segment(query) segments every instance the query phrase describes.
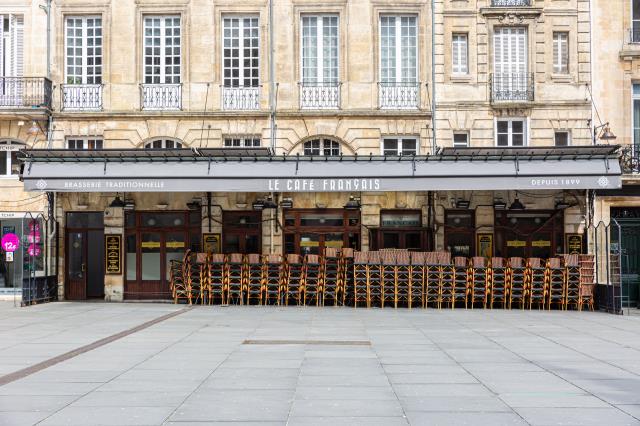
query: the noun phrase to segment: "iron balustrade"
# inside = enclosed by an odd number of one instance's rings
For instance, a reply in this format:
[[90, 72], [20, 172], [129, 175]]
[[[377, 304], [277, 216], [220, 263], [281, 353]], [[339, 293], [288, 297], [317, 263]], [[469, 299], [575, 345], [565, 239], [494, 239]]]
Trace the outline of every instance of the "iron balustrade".
[[491, 102], [529, 102], [534, 100], [534, 82], [533, 73], [498, 73], [491, 74], [489, 82], [490, 86]]
[[623, 173], [628, 174], [636, 174], [640, 173], [640, 150], [637, 146], [635, 150], [631, 146], [627, 146], [621, 150], [620, 162], [621, 168]]
[[222, 86], [222, 110], [260, 110], [260, 86], [252, 87], [236, 87]]
[[141, 84], [141, 108], [144, 110], [178, 110], [182, 109], [182, 83], [176, 84]]
[[378, 89], [379, 108], [384, 109], [418, 109], [420, 104], [420, 82], [378, 82]]
[[0, 77], [0, 108], [41, 108], [52, 109], [52, 82], [48, 78], [42, 77]]
[[491, 6], [494, 7], [526, 7], [531, 6], [531, 0], [491, 0]]
[[61, 84], [62, 110], [73, 110], [77, 111], [96, 110], [101, 110], [103, 106], [103, 99], [102, 94], [103, 84]]
[[341, 83], [337, 82], [299, 82], [300, 109], [336, 109], [340, 108], [341, 87]]

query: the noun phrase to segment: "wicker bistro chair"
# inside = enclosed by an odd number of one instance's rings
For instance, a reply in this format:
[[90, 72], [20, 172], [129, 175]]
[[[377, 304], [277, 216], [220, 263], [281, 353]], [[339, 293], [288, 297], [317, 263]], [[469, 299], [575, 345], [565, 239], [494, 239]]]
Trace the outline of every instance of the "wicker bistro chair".
[[319, 305], [321, 297], [322, 287], [321, 261], [319, 256], [314, 254], [306, 254], [304, 259], [303, 270], [303, 305], [312, 304]]
[[508, 291], [508, 299], [509, 301], [508, 308], [512, 309], [514, 302], [519, 304], [520, 308], [524, 309], [526, 298], [527, 300], [528, 290], [527, 286], [528, 282], [528, 268], [523, 258], [517, 257], [513, 257], [509, 259], [507, 287]]
[[197, 254], [191, 251], [188, 251], [186, 256], [185, 265], [187, 289], [187, 298], [189, 304], [194, 304], [201, 301], [202, 291], [202, 279], [201, 266], [197, 261]]
[[200, 285], [200, 294], [198, 298], [201, 304], [208, 304], [209, 297], [210, 287], [207, 270], [208, 260], [208, 253], [196, 253], [194, 257], [200, 277], [199, 279]]
[[175, 303], [179, 303], [180, 300], [188, 301], [188, 289], [186, 277], [186, 272], [185, 261], [171, 260], [170, 265], [170, 289], [172, 293], [172, 297]]
[[468, 299], [470, 295], [470, 281], [469, 283], [470, 272], [467, 257], [457, 257], [453, 258], [454, 272], [453, 295], [453, 307], [457, 303], [463, 303], [466, 310], [468, 304]]
[[[380, 307], [384, 308], [385, 304], [388, 303], [394, 304], [396, 300], [396, 288], [397, 284], [396, 277], [396, 263], [397, 251], [388, 251], [380, 251], [380, 263], [379, 267], [380, 273]], [[368, 267], [372, 267], [371, 262]]]
[[[354, 307], [358, 307], [359, 303], [365, 303], [368, 307], [368, 275], [367, 270], [368, 256], [368, 252], [355, 251], [353, 259], [353, 285], [346, 286], [346, 289], [353, 287], [353, 296], [350, 295], [352, 291], [346, 290], [344, 295], [344, 302], [348, 301], [352, 298]], [[349, 292], [349, 298], [347, 295]]]
[[345, 305], [354, 301], [355, 288], [354, 287], [355, 283], [354, 272], [355, 272], [354, 265], [354, 249], [350, 248], [342, 248], [340, 252], [341, 264], [339, 279], [338, 293], [342, 295], [342, 303]]
[[304, 290], [303, 269], [303, 260], [301, 256], [297, 254], [288, 254], [286, 257], [286, 276], [284, 285], [285, 287], [285, 305], [289, 305], [292, 301], [296, 305], [300, 305], [303, 299], [302, 296]]
[[594, 311], [594, 299], [595, 277], [595, 272], [594, 255], [588, 254], [579, 255], [580, 273], [580, 292], [578, 309], [582, 310], [585, 305], [591, 310]]
[[493, 257], [491, 260], [490, 271], [491, 275], [490, 286], [490, 292], [489, 296], [490, 300], [489, 307], [493, 308], [497, 302], [503, 309], [507, 307], [508, 295], [508, 270], [506, 261], [500, 257]]
[[399, 251], [396, 258], [395, 283], [395, 294], [394, 307], [397, 308], [399, 303], [403, 304], [411, 308], [410, 301], [411, 297], [410, 286], [410, 253], [407, 251]]
[[339, 287], [339, 281], [341, 273], [341, 261], [336, 248], [325, 248], [325, 252], [321, 264], [321, 273], [322, 289], [320, 301], [323, 306], [327, 304], [337, 305], [340, 296]]
[[244, 303], [245, 273], [245, 266], [244, 255], [239, 253], [234, 253], [227, 256], [226, 288], [226, 304], [231, 304], [233, 303], [241, 305]]
[[264, 266], [259, 254], [246, 254], [245, 270], [246, 268], [245, 277], [245, 281], [247, 300], [247, 305], [256, 304], [260, 305], [263, 303], [264, 285]]
[[564, 303], [564, 308], [575, 307], [575, 309], [579, 309], [580, 301], [580, 289], [581, 277], [580, 270], [579, 255], [575, 254], [563, 255], [564, 273], [565, 296]]
[[435, 307], [440, 308], [440, 291], [441, 279], [440, 266], [438, 263], [438, 256], [437, 252], [426, 252], [425, 272], [426, 272], [425, 282], [424, 291], [425, 289], [424, 298], [424, 306], [428, 307], [430, 303]]
[[278, 254], [270, 254], [263, 257], [263, 267], [264, 305], [273, 304], [280, 305], [282, 300], [282, 282], [284, 281], [285, 275], [284, 264], [282, 256]]
[[208, 304], [222, 304], [226, 302], [225, 293], [226, 285], [226, 256], [223, 254], [211, 254], [206, 265], [208, 285], [209, 289], [208, 300]]
[[448, 305], [453, 309], [454, 307], [454, 289], [455, 271], [453, 263], [451, 261], [451, 256], [450, 252], [446, 252], [438, 252], [438, 263], [440, 271], [439, 300], [439, 306]]
[[367, 307], [371, 307], [372, 305], [383, 306], [382, 281], [382, 273], [380, 252], [375, 251], [368, 252], [367, 269]]
[[536, 303], [540, 309], [545, 306], [548, 286], [546, 268], [542, 263], [541, 258], [528, 258], [528, 264], [527, 291], [529, 302], [529, 310]]
[[482, 257], [473, 257], [471, 260], [470, 274], [471, 278], [471, 306], [472, 310], [476, 303], [480, 303], [484, 309], [486, 308], [488, 297], [488, 291], [490, 287], [490, 279], [491, 275], [488, 267], [486, 258]]
[[565, 282], [566, 275], [566, 271], [562, 264], [561, 258], [551, 258], [547, 260], [547, 289], [548, 293], [547, 300], [547, 308], [551, 309], [552, 304], [555, 304], [559, 309], [563, 310], [565, 307], [566, 281]]
[[426, 252], [410, 252], [411, 258], [409, 267], [408, 286], [408, 307], [411, 308], [415, 306], [418, 307], [424, 307], [424, 292], [426, 273]]

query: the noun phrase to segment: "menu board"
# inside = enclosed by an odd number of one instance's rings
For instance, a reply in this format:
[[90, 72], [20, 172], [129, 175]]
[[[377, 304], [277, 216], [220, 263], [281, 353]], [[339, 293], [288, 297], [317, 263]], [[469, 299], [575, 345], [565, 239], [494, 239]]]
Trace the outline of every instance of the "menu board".
[[477, 236], [477, 250], [478, 256], [489, 258], [493, 256], [493, 234], [487, 233], [478, 233]]
[[221, 237], [219, 233], [203, 233], [203, 247], [205, 253], [212, 253], [214, 254], [221, 253]]
[[105, 274], [122, 274], [122, 255], [121, 257], [122, 249], [122, 235], [111, 235], [107, 234], [105, 237]]
[[572, 233], [566, 233], [565, 236], [565, 249], [566, 253], [571, 254], [583, 254], [583, 238], [582, 234]]

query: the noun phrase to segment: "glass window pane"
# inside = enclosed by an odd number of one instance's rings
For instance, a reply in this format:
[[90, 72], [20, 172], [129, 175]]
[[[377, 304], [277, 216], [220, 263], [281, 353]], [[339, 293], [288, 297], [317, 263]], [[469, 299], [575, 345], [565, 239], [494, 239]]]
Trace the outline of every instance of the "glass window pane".
[[159, 233], [143, 233], [141, 236], [141, 244], [142, 280], [160, 281], [161, 277], [161, 250], [160, 243], [161, 239]]
[[137, 278], [137, 270], [136, 239], [136, 235], [128, 235], [126, 241], [126, 279], [128, 280], [135, 281]]

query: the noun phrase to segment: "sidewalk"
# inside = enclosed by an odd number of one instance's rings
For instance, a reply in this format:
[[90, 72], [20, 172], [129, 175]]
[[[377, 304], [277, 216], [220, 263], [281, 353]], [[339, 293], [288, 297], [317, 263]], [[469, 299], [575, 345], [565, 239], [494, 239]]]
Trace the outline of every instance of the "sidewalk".
[[[506, 425], [640, 425], [640, 317], [624, 317], [598, 313], [478, 310], [398, 310], [388, 309], [244, 307], [197, 307], [108, 344], [0, 387], [0, 424], [87, 425], [233, 424], [270, 425]], [[185, 306], [142, 304], [101, 304], [55, 303], [24, 309], [2, 308], [2, 359], [14, 360], [13, 368], [33, 362], [158, 317]]]

